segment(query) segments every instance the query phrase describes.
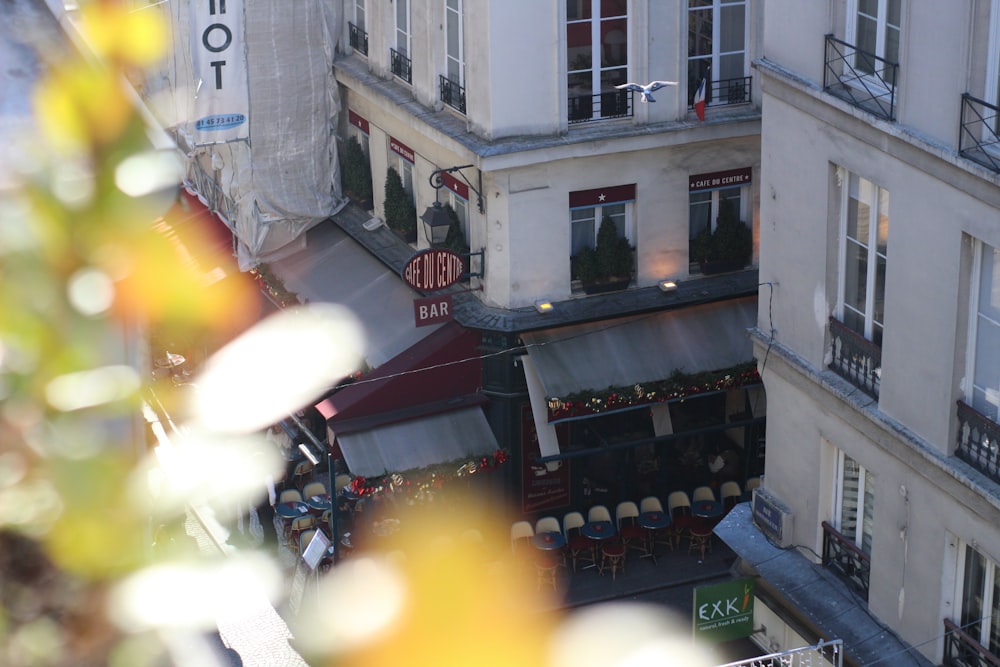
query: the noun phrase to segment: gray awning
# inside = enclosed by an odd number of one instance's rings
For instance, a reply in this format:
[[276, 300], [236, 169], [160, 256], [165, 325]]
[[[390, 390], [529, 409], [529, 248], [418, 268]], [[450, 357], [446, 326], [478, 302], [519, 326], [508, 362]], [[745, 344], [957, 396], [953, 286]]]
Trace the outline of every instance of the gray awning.
[[758, 299], [754, 296], [633, 317], [521, 334], [548, 397], [563, 397], [576, 392], [626, 386], [667, 379], [676, 369], [689, 374], [731, 367], [752, 360], [752, 344], [746, 330], [756, 325]]
[[471, 458], [491, 454], [497, 450], [498, 444], [479, 406], [397, 423], [369, 430], [337, 436], [337, 440], [349, 469], [355, 476], [376, 477], [387, 473], [415, 469], [467, 457]]
[[411, 288], [396, 274], [333, 223], [323, 223], [308, 231], [306, 248], [281, 259], [269, 262], [269, 266], [283, 281], [285, 288], [312, 302], [332, 302], [346, 305], [358, 316], [366, 332], [366, 362], [375, 369], [436, 330], [440, 325], [415, 327], [413, 301], [421, 295]]

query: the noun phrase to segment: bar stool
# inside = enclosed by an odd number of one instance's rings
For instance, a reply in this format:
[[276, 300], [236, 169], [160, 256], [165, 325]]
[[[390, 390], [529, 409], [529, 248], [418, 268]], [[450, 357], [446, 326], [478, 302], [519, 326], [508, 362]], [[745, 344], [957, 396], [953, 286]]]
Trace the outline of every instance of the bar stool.
[[602, 560], [599, 572], [603, 574], [605, 569], [610, 567], [613, 580], [615, 579], [616, 573], [619, 569], [624, 573], [626, 552], [625, 547], [620, 540], [611, 540], [602, 545]]
[[540, 555], [535, 558], [534, 564], [536, 571], [536, 586], [539, 591], [543, 587], [551, 586], [553, 590], [557, 590], [557, 580], [556, 576], [558, 568], [562, 562], [558, 559], [547, 555]]
[[688, 530], [689, 536], [689, 554], [696, 552], [700, 554], [700, 558], [704, 561], [706, 553], [712, 553], [712, 539], [713, 531], [711, 523], [705, 520], [697, 518], [690, 526]]

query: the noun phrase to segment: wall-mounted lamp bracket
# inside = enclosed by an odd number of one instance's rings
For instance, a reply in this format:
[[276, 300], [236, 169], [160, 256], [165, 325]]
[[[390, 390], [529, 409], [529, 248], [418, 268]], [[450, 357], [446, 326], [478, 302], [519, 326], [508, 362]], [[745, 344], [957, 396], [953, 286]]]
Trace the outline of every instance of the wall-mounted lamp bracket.
[[475, 166], [471, 164], [434, 170], [429, 177], [430, 184], [436, 191], [445, 185], [441, 174], [458, 172], [467, 185], [477, 196], [477, 205], [480, 213], [485, 213], [485, 209], [484, 200], [482, 194], [482, 172], [478, 170], [478, 189], [473, 185], [461, 170]]

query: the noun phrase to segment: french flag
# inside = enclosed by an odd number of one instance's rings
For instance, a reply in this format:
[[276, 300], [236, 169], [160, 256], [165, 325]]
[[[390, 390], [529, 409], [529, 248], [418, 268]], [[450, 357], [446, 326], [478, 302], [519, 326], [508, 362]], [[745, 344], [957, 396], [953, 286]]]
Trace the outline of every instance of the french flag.
[[700, 121], [704, 122], [705, 118], [706, 96], [707, 72], [701, 81], [694, 97], [694, 109]]

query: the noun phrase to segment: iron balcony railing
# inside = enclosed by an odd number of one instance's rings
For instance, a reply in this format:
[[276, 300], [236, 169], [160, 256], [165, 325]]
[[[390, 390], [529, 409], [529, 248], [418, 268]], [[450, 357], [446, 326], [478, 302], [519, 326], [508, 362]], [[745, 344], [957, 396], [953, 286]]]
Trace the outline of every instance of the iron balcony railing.
[[812, 646], [800, 647], [776, 653], [746, 659], [724, 664], [718, 667], [842, 667], [844, 652], [842, 639], [835, 639]]
[[464, 114], [466, 113], [466, 93], [465, 88], [456, 82], [443, 75], [439, 75], [439, 81], [440, 99], [446, 104]]
[[822, 527], [824, 532], [823, 551], [823, 562], [825, 566], [835, 571], [860, 593], [867, 601], [869, 588], [870, 569], [870, 558], [856, 545], [841, 534], [828, 523], [824, 521]]
[[368, 55], [368, 35], [366, 31], [353, 23], [349, 23], [349, 43], [352, 49], [356, 50], [366, 56]]
[[832, 354], [829, 368], [873, 398], [879, 398], [881, 369], [881, 348], [849, 328], [834, 317], [830, 317], [830, 327]]
[[952, 621], [944, 619], [945, 641], [943, 663], [946, 667], [1000, 667], [1000, 658], [984, 647], [975, 639]]
[[825, 38], [824, 90], [854, 105], [887, 120], [895, 120], [895, 83], [898, 79], [898, 63], [889, 61], [874, 54], [857, 48], [828, 34]]
[[1000, 109], [996, 106], [965, 93], [962, 98], [959, 145], [959, 154], [992, 170], [1000, 173]]
[[955, 455], [987, 476], [995, 482], [1000, 483], [1000, 425], [962, 401], [957, 401], [958, 433]]
[[390, 61], [392, 74], [408, 83], [412, 83], [411, 61], [407, 56], [393, 48], [390, 48]]
[[633, 92], [624, 90], [616, 90], [592, 95], [568, 96], [568, 123], [577, 123], [616, 118], [629, 117], [633, 116]]
[[[751, 102], [752, 84], [752, 76], [724, 79], [710, 82], [706, 89], [706, 107], [715, 107], [733, 105], [746, 104]], [[694, 109], [694, 96], [698, 87], [697, 82], [690, 92], [689, 109]]]

